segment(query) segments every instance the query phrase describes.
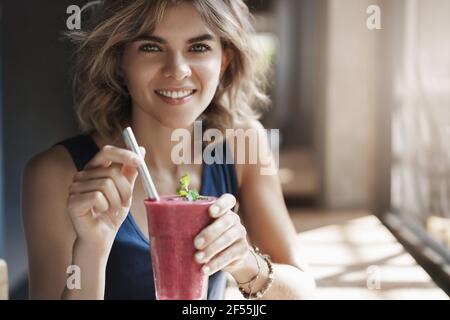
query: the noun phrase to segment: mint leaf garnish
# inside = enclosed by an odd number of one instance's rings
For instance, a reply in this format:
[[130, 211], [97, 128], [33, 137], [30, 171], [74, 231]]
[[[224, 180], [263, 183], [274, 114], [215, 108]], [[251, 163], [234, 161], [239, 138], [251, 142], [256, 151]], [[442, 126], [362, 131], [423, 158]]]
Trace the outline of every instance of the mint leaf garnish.
[[198, 200], [199, 196], [199, 192], [198, 194], [197, 190], [193, 189], [193, 190], [188, 191], [188, 197], [193, 200], [189, 200], [191, 201], [195, 201]]
[[179, 180], [180, 186], [176, 191], [177, 195], [181, 196], [189, 201], [195, 201], [201, 198], [197, 190], [195, 189], [189, 190], [189, 187], [190, 179], [188, 174], [184, 174]]
[[181, 188], [177, 188], [176, 192], [178, 196], [179, 195], [184, 197], [186, 196], [188, 192], [185, 190]]
[[188, 191], [188, 187], [190, 182], [190, 179], [188, 174], [184, 174], [180, 179], [179, 181], [181, 188], [187, 191]]

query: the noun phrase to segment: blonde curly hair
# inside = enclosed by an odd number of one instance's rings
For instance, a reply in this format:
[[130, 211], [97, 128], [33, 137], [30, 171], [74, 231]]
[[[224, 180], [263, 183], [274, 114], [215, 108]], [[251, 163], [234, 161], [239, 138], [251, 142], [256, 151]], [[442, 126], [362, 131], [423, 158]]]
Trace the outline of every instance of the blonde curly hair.
[[233, 50], [233, 57], [221, 80], [213, 99], [201, 116], [204, 128], [216, 128], [222, 131], [232, 126], [235, 120], [258, 119], [262, 112], [269, 104], [269, 99], [265, 93], [267, 66], [262, 68], [258, 58], [259, 54], [252, 45], [253, 25], [253, 17], [243, 0], [137, 0], [133, 1], [115, 0], [103, 0], [90, 11], [87, 21], [83, 21], [83, 29], [64, 33], [76, 45], [73, 68], [73, 85], [76, 113], [81, 129], [85, 133], [98, 132], [101, 136], [114, 139], [131, 120], [131, 99], [119, 70], [124, 46], [138, 38], [142, 34], [151, 33], [162, 18], [168, 5], [174, 5], [187, 1], [193, 4], [209, 27], [214, 28], [220, 34], [222, 47]]

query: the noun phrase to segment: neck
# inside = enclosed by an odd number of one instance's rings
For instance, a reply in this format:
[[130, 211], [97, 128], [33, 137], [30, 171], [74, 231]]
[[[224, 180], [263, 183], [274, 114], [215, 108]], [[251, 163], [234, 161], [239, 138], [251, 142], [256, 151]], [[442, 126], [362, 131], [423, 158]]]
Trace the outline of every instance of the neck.
[[[148, 166], [160, 172], [165, 172], [175, 174], [181, 169], [179, 165], [175, 164], [171, 158], [172, 148], [180, 142], [170, 140], [174, 129], [166, 126], [150, 115], [141, 111], [140, 109], [135, 107], [133, 110], [131, 122], [131, 127], [140, 146], [145, 147], [146, 151], [145, 160]], [[193, 123], [189, 127], [183, 128], [188, 130], [193, 138]], [[193, 140], [191, 140], [191, 146], [193, 146]], [[193, 152], [192, 147], [190, 152]]]

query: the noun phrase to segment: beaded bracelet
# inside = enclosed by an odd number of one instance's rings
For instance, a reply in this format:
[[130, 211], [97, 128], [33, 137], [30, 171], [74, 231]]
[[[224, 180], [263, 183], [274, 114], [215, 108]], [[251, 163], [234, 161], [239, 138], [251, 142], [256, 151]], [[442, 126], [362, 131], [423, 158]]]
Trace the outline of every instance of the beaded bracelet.
[[[264, 296], [264, 295], [272, 285], [273, 283], [274, 278], [273, 267], [271, 261], [270, 256], [265, 254], [261, 254], [258, 247], [254, 246], [254, 251], [264, 259], [267, 264], [269, 271], [268, 276], [268, 280], [260, 290], [254, 293], [252, 291], [252, 287], [250, 287], [250, 292], [246, 292], [243, 288], [239, 287], [239, 289], [244, 298], [247, 299], [251, 300], [258, 299]], [[257, 273], [255, 280], [258, 277], [260, 272]], [[258, 266], [259, 268], [259, 263]]]

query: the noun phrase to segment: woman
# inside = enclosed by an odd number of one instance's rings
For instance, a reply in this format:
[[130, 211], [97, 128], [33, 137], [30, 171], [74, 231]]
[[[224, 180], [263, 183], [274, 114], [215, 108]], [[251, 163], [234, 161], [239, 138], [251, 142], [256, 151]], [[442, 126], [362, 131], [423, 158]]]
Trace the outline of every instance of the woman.
[[[252, 31], [248, 9], [241, 0], [151, 1], [142, 0], [132, 1], [104, 0], [92, 15], [89, 24], [70, 36], [77, 45], [74, 81], [77, 113], [84, 134], [64, 141], [34, 157], [27, 165], [24, 173], [22, 206], [29, 256], [30, 297], [57, 299], [138, 299], [155, 298], [149, 259], [149, 247], [142, 185], [136, 180], [139, 158], [125, 148], [120, 133], [124, 127], [131, 126], [145, 154], [145, 160], [160, 195], [174, 194], [181, 174], [189, 173], [192, 186], [203, 194], [221, 197], [209, 209], [215, 220], [195, 237], [196, 258], [209, 278], [208, 299], [223, 299], [226, 271], [236, 280], [245, 298], [278, 299], [310, 298], [315, 282], [304, 268], [294, 250], [295, 230], [288, 216], [277, 175], [260, 175], [261, 164], [175, 164], [171, 156], [174, 143], [170, 138], [174, 129], [183, 128], [192, 133], [195, 120], [201, 119], [205, 128], [254, 130], [266, 145], [267, 141], [262, 125], [256, 120], [258, 113], [254, 106], [261, 106], [268, 100], [261, 91], [261, 78], [255, 67], [255, 53], [249, 44]], [[81, 287], [73, 290], [67, 287], [67, 267], [77, 265], [81, 273]], [[228, 149], [226, 141], [222, 141], [225, 150], [235, 156], [236, 148]], [[272, 259], [267, 259], [252, 248], [251, 243]], [[239, 215], [234, 210], [238, 198]]]

